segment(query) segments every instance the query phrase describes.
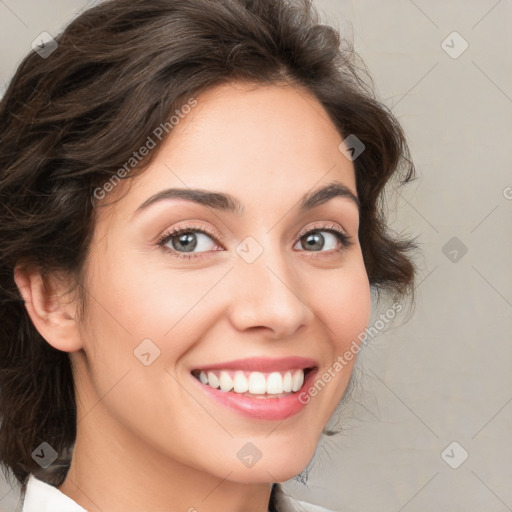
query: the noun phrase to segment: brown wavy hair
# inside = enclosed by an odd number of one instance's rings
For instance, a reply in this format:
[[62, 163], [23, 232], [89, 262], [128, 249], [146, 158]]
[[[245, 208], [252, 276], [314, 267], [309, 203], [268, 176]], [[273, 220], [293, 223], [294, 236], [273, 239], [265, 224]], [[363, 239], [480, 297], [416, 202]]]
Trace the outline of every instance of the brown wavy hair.
[[[310, 0], [108, 0], [81, 14], [56, 39], [59, 47], [45, 59], [33, 50], [20, 64], [0, 103], [0, 458], [7, 479], [11, 470], [24, 491], [30, 472], [56, 486], [64, 481], [76, 435], [76, 409], [73, 376], [69, 355], [50, 346], [36, 330], [27, 313], [13, 276], [15, 265], [39, 270], [44, 277], [61, 270], [76, 278], [79, 284], [95, 223], [94, 190], [107, 182], [167, 117], [189, 99], [214, 86], [235, 80], [261, 84], [296, 84], [314, 93], [344, 138], [352, 133], [365, 144], [365, 150], [354, 162], [358, 196], [361, 204], [359, 238], [371, 287], [397, 297], [412, 293], [415, 267], [408, 253], [417, 246], [413, 240], [394, 234], [386, 224], [383, 201], [385, 184], [394, 176], [400, 185], [414, 179], [414, 168], [401, 126], [389, 109], [375, 98], [371, 77], [351, 45], [333, 28], [322, 24]], [[35, 448], [45, 440], [62, 456], [45, 473], [31, 456]], [[148, 166], [158, 152], [151, 151], [125, 179], [134, 177]], [[86, 300], [82, 286], [76, 286], [83, 309]]]

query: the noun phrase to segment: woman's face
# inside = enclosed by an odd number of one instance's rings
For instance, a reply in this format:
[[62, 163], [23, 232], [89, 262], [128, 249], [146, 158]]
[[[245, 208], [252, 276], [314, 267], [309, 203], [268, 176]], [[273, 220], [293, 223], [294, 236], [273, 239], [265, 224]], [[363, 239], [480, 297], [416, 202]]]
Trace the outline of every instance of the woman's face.
[[[347, 192], [357, 195], [353, 163], [338, 149], [342, 139], [319, 102], [305, 90], [284, 86], [251, 87], [229, 84], [211, 89], [197, 98], [197, 105], [186, 111], [151, 165], [130, 183], [122, 182], [104, 200], [120, 199], [114, 206], [100, 207], [86, 267], [87, 312], [81, 333], [83, 351], [73, 353], [78, 397], [78, 418], [87, 417], [81, 426], [126, 446], [133, 443], [138, 453], [159, 453], [170, 465], [183, 465], [238, 482], [283, 481], [301, 472], [312, 456], [322, 431], [347, 388], [354, 360], [335, 365], [367, 326], [370, 312], [370, 289], [358, 239], [359, 207]], [[314, 192], [335, 182], [341, 187], [336, 195], [321, 194], [306, 202]], [[192, 189], [220, 195], [209, 198], [193, 201]], [[189, 199], [173, 196], [171, 188], [190, 194]], [[300, 387], [303, 368], [311, 368], [298, 392], [288, 391]], [[232, 197], [237, 206], [231, 210], [223, 195]], [[307, 392], [327, 375], [310, 397]], [[214, 389], [218, 379], [224, 390]], [[170, 230], [184, 231], [167, 237]], [[342, 243], [347, 236], [351, 245]]]

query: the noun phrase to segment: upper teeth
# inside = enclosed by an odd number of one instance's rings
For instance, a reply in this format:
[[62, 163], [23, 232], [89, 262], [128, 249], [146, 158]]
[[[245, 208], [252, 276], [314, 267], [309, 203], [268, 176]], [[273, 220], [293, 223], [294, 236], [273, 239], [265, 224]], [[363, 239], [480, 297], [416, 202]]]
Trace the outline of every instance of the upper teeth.
[[225, 370], [219, 371], [201, 371], [199, 374], [199, 379], [202, 383], [210, 386], [214, 388], [219, 388], [223, 391], [233, 391], [237, 393], [266, 394], [278, 394], [291, 391], [296, 392], [302, 387], [304, 380], [304, 369], [298, 369], [281, 372], [271, 372], [271, 373], [235, 371], [231, 372]]

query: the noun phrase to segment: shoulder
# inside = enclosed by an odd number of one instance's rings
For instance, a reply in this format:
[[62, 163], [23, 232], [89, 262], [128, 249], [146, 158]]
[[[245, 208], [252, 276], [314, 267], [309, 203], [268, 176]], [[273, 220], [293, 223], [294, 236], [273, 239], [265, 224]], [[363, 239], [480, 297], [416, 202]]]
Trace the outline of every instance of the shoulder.
[[31, 474], [27, 482], [26, 490], [22, 499], [22, 505], [21, 512], [88, 512], [63, 493], [57, 488], [37, 478]]

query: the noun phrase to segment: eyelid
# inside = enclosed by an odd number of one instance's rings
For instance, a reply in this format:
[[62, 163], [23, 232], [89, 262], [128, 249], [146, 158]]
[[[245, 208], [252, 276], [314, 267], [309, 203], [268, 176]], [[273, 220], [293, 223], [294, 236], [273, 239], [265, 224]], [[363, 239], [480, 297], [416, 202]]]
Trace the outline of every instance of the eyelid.
[[[188, 230], [202, 231], [211, 236], [216, 242], [225, 243], [226, 237], [215, 230], [204, 224], [191, 225], [187, 224], [186, 225], [174, 227], [166, 231], [157, 239], [157, 243], [171, 235], [181, 231]], [[318, 222], [307, 226], [302, 229], [297, 236], [296, 242], [306, 234], [312, 230], [318, 229], [319, 230], [324, 230], [333, 229], [341, 231], [345, 236], [349, 237], [348, 232], [338, 224], [333, 222], [329, 226], [320, 221]]]
[[298, 236], [296, 241], [300, 240], [303, 236], [311, 231], [317, 230], [320, 231], [324, 230], [328, 231], [333, 228], [335, 231], [339, 231], [345, 235], [348, 239], [350, 237], [346, 230], [336, 223], [332, 222], [328, 225], [321, 222], [311, 224], [307, 226], [302, 230], [301, 230]]
[[192, 231], [197, 232], [203, 232], [211, 237], [216, 243], [220, 243], [224, 244], [226, 237], [220, 233], [203, 224], [194, 224], [186, 224], [182, 226], [177, 226], [165, 231], [161, 236], [159, 236], [156, 242], [157, 245], [161, 244], [168, 238], [172, 236], [176, 236], [177, 233], [184, 232]]

